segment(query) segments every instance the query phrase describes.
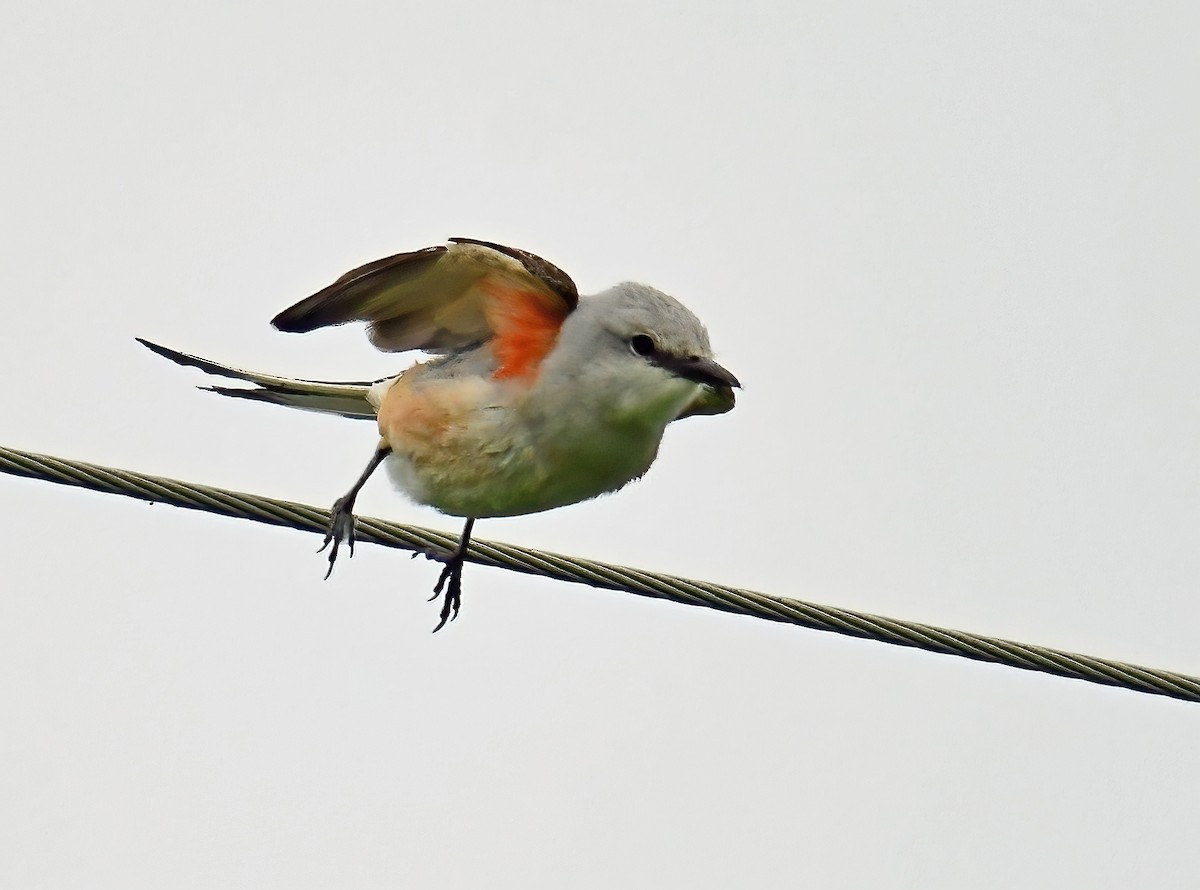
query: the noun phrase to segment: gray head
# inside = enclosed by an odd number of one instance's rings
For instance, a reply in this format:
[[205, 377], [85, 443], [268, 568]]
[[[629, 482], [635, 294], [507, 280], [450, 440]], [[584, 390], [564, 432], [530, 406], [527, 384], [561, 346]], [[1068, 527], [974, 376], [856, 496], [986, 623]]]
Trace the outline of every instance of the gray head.
[[590, 353], [594, 359], [607, 354], [633, 354], [648, 364], [693, 382], [715, 386], [739, 387], [737, 379], [714, 361], [707, 330], [697, 317], [676, 299], [648, 285], [627, 282], [580, 301], [579, 306], [565, 322], [560, 337], [560, 344], [578, 356]]
[[708, 334], [700, 320], [677, 300], [647, 285], [625, 282], [595, 296], [584, 298], [564, 322], [555, 348], [542, 367], [542, 382], [551, 385], [554, 380], [573, 378], [587, 383], [586, 390], [626, 410], [666, 415], [664, 422], [692, 413], [712, 413], [732, 407], [732, 388], [740, 385], [734, 376], [714, 361]]

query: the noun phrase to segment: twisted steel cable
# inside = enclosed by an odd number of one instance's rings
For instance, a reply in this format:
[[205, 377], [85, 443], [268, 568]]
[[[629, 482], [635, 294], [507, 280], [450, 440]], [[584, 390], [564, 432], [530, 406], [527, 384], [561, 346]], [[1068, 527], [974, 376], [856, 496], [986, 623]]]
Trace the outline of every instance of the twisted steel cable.
[[[498, 543], [472, 540], [467, 556], [470, 562], [734, 613], [903, 646], [1190, 701], [1200, 701], [1200, 678], [1104, 659], [750, 591]], [[0, 472], [323, 534], [330, 520], [330, 511], [303, 504], [17, 450], [0, 446]], [[458, 536], [419, 527], [371, 518], [357, 519], [357, 540], [407, 550], [454, 549]]]

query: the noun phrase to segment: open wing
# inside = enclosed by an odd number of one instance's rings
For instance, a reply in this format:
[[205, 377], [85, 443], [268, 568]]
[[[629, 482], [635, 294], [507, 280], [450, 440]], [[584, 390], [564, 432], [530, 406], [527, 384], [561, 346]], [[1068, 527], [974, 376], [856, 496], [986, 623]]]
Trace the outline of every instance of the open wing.
[[271, 323], [280, 331], [303, 332], [353, 321], [369, 322], [371, 343], [384, 351], [422, 350], [432, 352], [449, 352], [491, 339], [502, 369], [497, 376], [515, 376], [529, 372], [550, 349], [562, 321], [577, 305], [578, 293], [574, 282], [556, 266], [530, 253], [492, 243], [455, 237], [448, 246], [435, 246], [378, 260], [348, 272], [329, 286], [280, 313]]

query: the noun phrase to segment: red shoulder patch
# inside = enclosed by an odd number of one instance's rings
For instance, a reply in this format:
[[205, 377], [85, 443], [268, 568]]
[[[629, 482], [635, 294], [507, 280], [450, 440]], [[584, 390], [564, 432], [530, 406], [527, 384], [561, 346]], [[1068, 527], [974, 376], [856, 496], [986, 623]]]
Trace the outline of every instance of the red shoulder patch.
[[484, 311], [489, 326], [494, 333], [492, 348], [499, 364], [492, 377], [497, 380], [520, 378], [536, 378], [541, 362], [554, 346], [563, 320], [570, 310], [557, 296], [534, 289], [523, 283], [517, 283], [502, 275], [490, 274], [480, 280], [478, 286], [486, 296]]

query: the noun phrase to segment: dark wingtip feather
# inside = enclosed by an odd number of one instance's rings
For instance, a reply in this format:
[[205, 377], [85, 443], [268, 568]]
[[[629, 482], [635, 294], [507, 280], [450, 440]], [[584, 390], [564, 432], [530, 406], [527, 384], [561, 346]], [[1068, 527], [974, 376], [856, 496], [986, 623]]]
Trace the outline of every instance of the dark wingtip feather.
[[362, 314], [362, 300], [378, 284], [386, 285], [388, 272], [434, 261], [448, 250], [443, 244], [409, 252], [401, 253], [370, 262], [349, 271], [325, 288], [285, 309], [273, 318], [271, 323], [279, 331], [293, 333], [306, 333], [319, 328], [360, 320], [368, 320], [369, 316]]
[[321, 320], [314, 311], [326, 293], [326, 289], [315, 294], [282, 311], [273, 318], [271, 322], [272, 326], [281, 332], [296, 333], [305, 333], [326, 325], [332, 322]]

